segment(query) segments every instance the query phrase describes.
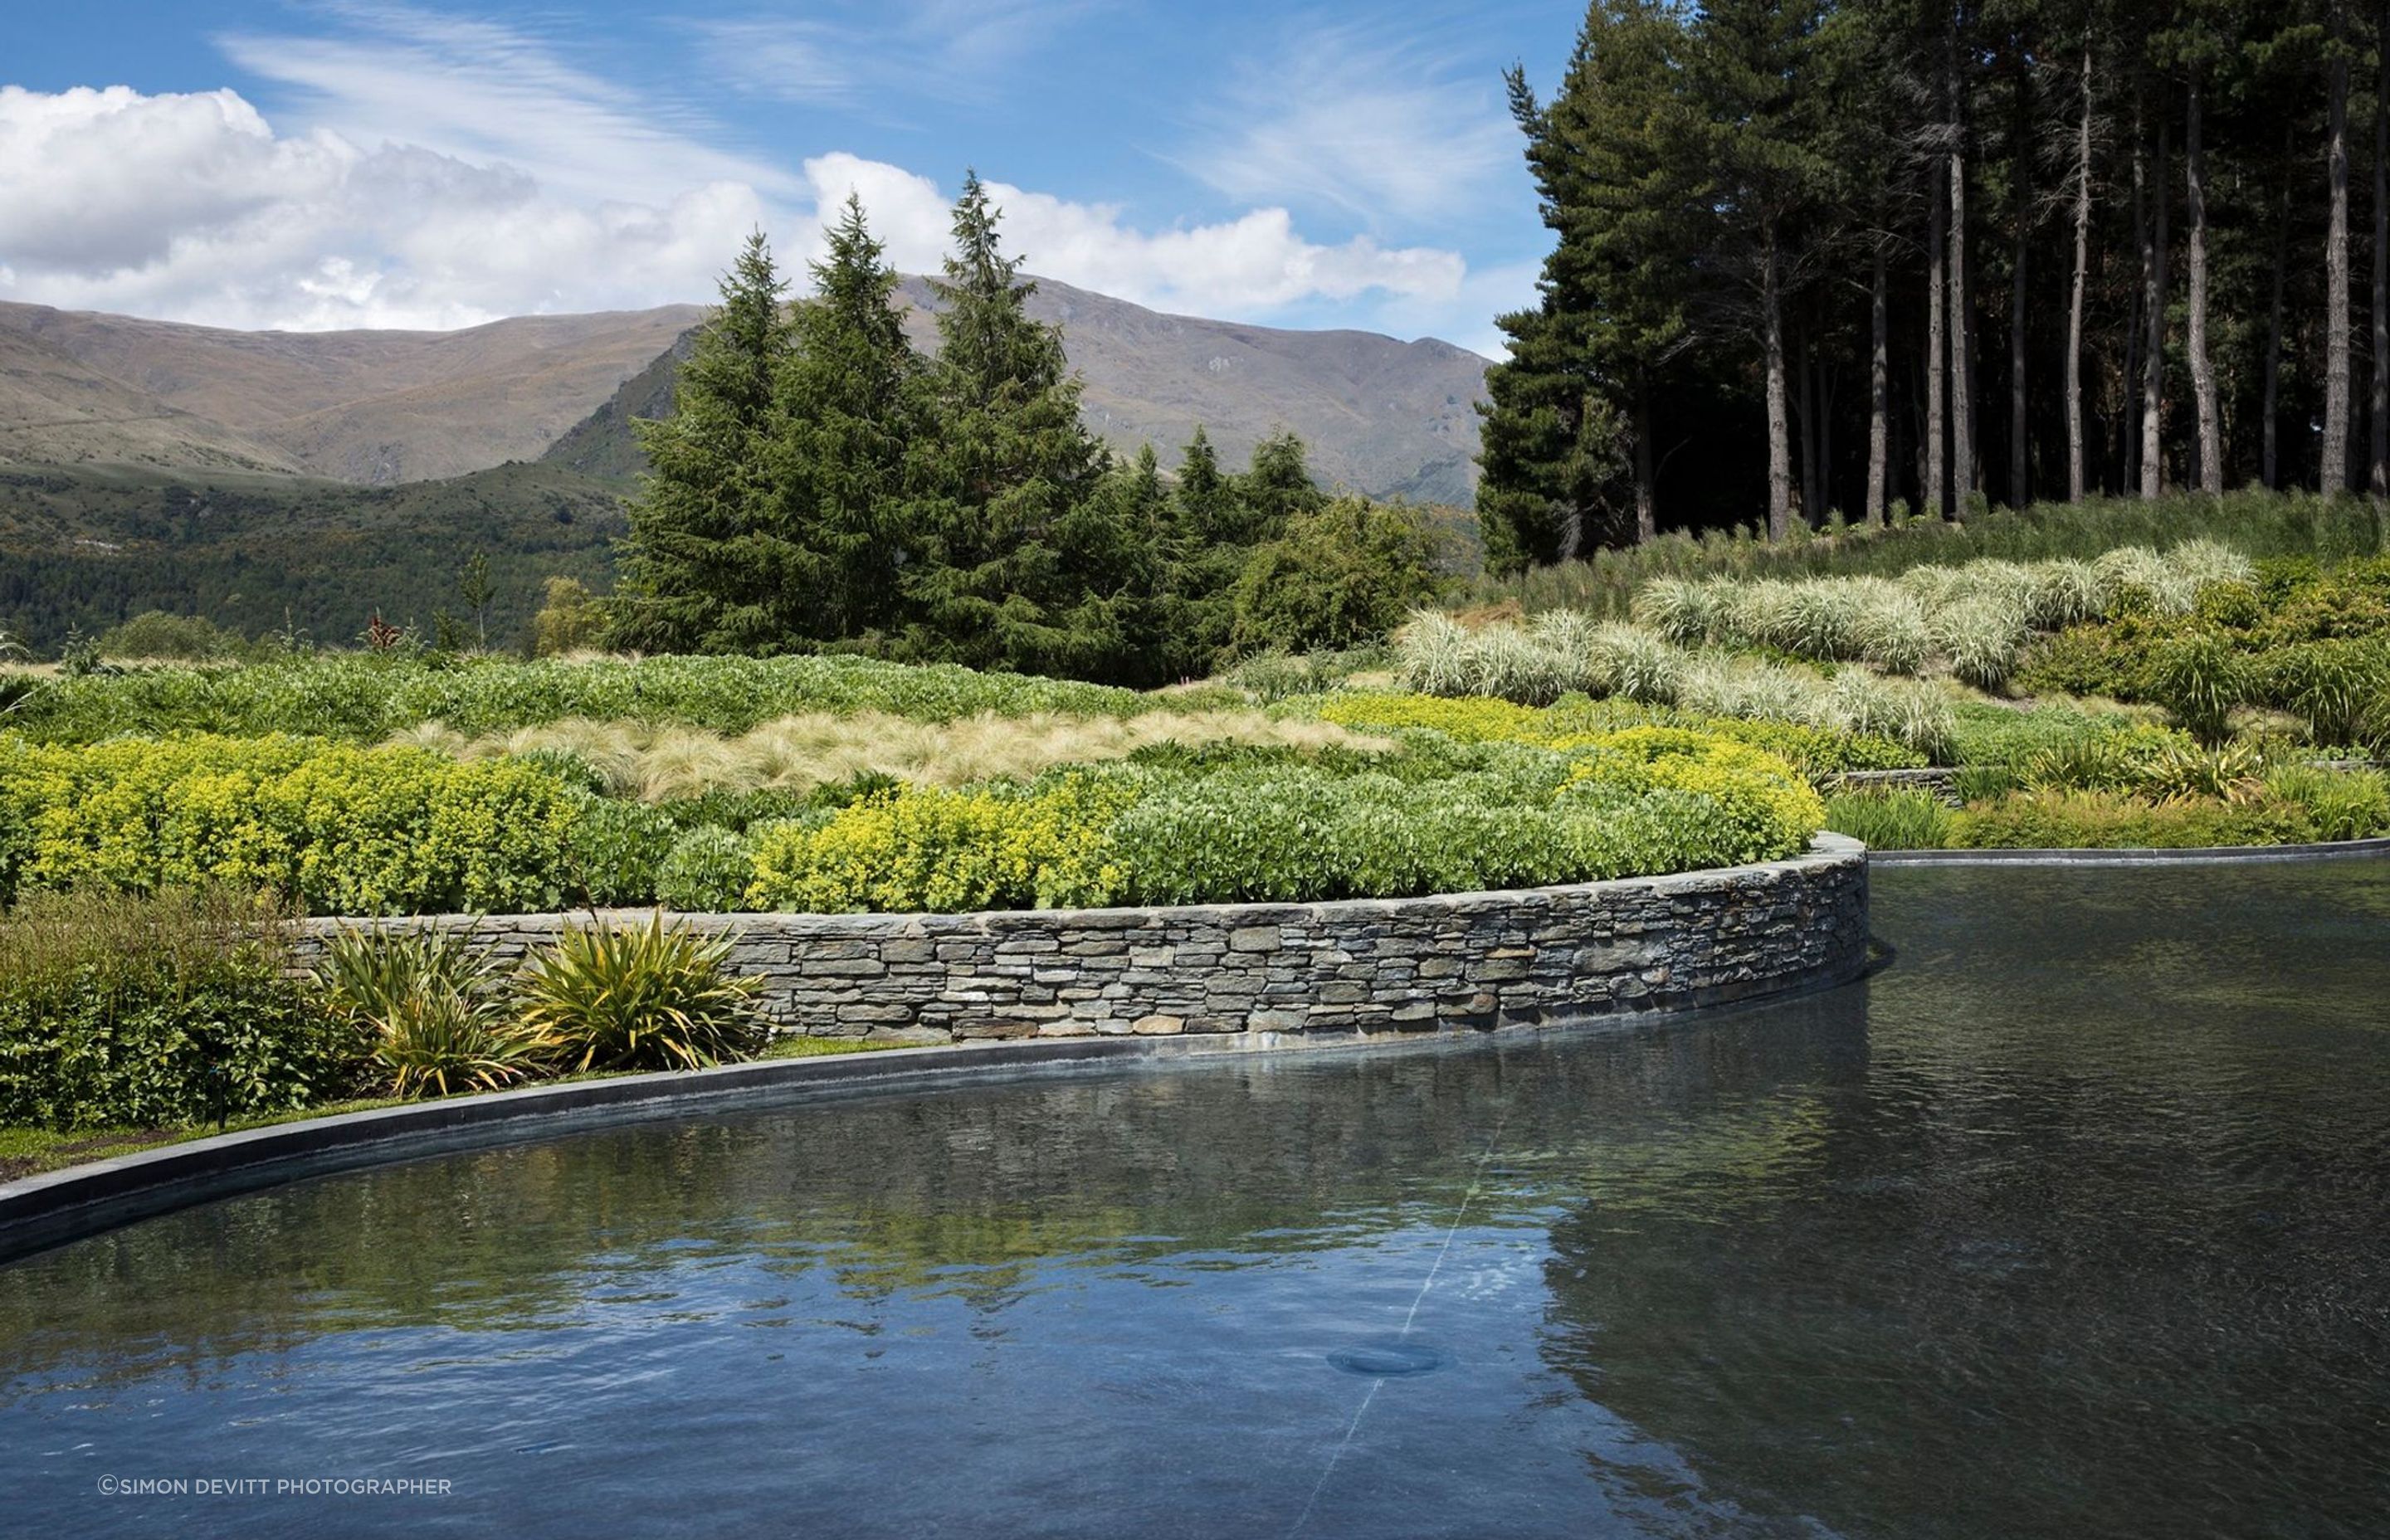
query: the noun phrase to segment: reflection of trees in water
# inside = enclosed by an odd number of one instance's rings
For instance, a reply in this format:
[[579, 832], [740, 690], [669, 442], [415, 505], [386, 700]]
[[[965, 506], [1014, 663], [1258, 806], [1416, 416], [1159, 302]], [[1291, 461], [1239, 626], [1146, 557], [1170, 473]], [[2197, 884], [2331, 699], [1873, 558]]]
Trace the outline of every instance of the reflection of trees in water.
[[[1553, 1224], [1546, 1360], [1613, 1413], [1678, 1451], [1715, 1491], [1759, 1515], [1805, 1516], [1841, 1533], [1913, 1535], [2372, 1533], [2390, 1502], [2390, 1441], [2378, 1414], [2390, 1382], [2390, 1233], [2381, 1220], [2390, 1128], [2381, 1000], [2390, 997], [2390, 871], [2361, 879], [2319, 867], [2302, 879], [2126, 873], [2013, 880], [2014, 874], [1948, 873], [1878, 886], [1879, 917], [1899, 916], [1900, 965], [1870, 985], [1867, 1073], [1818, 1089], [1805, 1149], [1814, 1165], [1793, 1200], [1756, 1209], [1729, 1184], [1705, 1213], [1701, 1181], [1665, 1174], [1661, 1202], [1589, 1191]], [[2166, 955], [2205, 958], [2190, 989], [2145, 966]]]
[[675, 1275], [714, 1263], [813, 1277], [864, 1305], [903, 1297], [953, 1296], [985, 1310], [1085, 1268], [1176, 1276], [1368, 1242], [1407, 1226], [1444, 1225], [1476, 1177], [1489, 1128], [1506, 1119], [1500, 1176], [1532, 1207], [1543, 1189], [1629, 1180], [1655, 1191], [1701, 1169], [1742, 1182], [1792, 1161], [1806, 1136], [1797, 1105], [1683, 1124], [1681, 1106], [1721, 1083], [1815, 1067], [1815, 1033], [1779, 1023], [1766, 1033], [1721, 1024], [1618, 1037], [1558, 1036], [1377, 1056], [1270, 1058], [1021, 1083], [912, 1097], [841, 1100], [703, 1123], [636, 1127], [330, 1177], [158, 1219], [0, 1271], [0, 1381], [67, 1361], [94, 1364], [111, 1379], [296, 1345], [319, 1333], [418, 1327], [533, 1331], [581, 1324], [614, 1298], [674, 1287]]

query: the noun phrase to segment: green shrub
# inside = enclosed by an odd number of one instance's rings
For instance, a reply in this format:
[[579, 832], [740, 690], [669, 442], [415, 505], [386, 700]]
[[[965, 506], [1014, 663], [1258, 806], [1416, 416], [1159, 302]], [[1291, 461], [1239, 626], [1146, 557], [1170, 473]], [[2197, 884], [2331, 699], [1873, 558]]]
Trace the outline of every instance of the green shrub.
[[2263, 789], [2269, 797], [2303, 807], [2314, 827], [2314, 838], [2326, 841], [2390, 837], [2390, 776], [2370, 771], [2334, 771], [2308, 765], [2281, 765], [2266, 772]]
[[0, 741], [0, 800], [25, 831], [15, 880], [26, 892], [96, 884], [134, 892], [216, 884], [273, 891], [318, 912], [367, 915], [456, 910], [515, 912], [553, 908], [562, 896], [566, 841], [590, 800], [545, 769], [507, 759], [459, 763], [418, 749], [373, 749], [279, 736], [245, 739], [197, 736], [159, 741], [123, 738], [81, 748]]
[[1953, 819], [1950, 844], [1960, 848], [2190, 848], [2302, 843], [2316, 839], [2315, 820], [2298, 803], [2271, 800], [2237, 803], [2204, 802], [2154, 803], [2125, 794], [2104, 791], [2032, 792], [2026, 790], [1982, 806], [1971, 806]]
[[681, 835], [681, 828], [669, 810], [625, 799], [594, 798], [585, 804], [568, 837], [564, 855], [569, 889], [583, 904], [602, 907], [650, 903], [658, 896], [661, 867]]
[[1353, 647], [1383, 637], [1413, 607], [1433, 600], [1444, 586], [1433, 532], [1418, 512], [1405, 506], [1343, 496], [1291, 519], [1281, 537], [1253, 548], [1233, 591], [1231, 642], [1240, 654]]
[[1931, 791], [1912, 787], [1880, 790], [1851, 790], [1826, 799], [1826, 827], [1879, 850], [1923, 850], [1943, 848], [1948, 841], [1953, 813]]
[[339, 1020], [353, 1024], [370, 1044], [374, 1062], [389, 1093], [401, 1097], [495, 1090], [536, 1073], [545, 1066], [546, 1046], [512, 1019], [504, 969], [459, 931], [402, 930], [344, 930], [327, 943], [315, 972], [328, 1009]]
[[1121, 878], [1107, 838], [1113, 817], [1137, 795], [1137, 772], [1073, 770], [1023, 788], [999, 783], [958, 789], [912, 785], [867, 797], [818, 823], [790, 822], [767, 826], [755, 834], [749, 906], [820, 912], [962, 910], [1070, 906], [1104, 903], [1119, 891]]
[[111, 660], [202, 661], [238, 658], [252, 652], [254, 645], [238, 632], [224, 629], [204, 617], [173, 615], [150, 610], [103, 633], [96, 641], [99, 656]]
[[518, 979], [518, 998], [523, 1028], [567, 1072], [692, 1069], [749, 1057], [763, 1045], [769, 1028], [756, 1002], [764, 982], [760, 977], [729, 977], [725, 968], [732, 943], [726, 938], [702, 939], [684, 924], [667, 924], [660, 913], [640, 928], [571, 930], [528, 961]]
[[662, 864], [656, 882], [656, 898], [666, 909], [700, 912], [720, 912], [743, 908], [755, 868], [750, 841], [726, 827], [698, 827], [679, 837]]
[[284, 1111], [348, 1093], [356, 1083], [361, 1046], [331, 1023], [303, 983], [293, 977], [276, 908], [227, 893], [178, 891], [140, 897], [93, 892], [32, 894], [0, 921], [0, 1123], [64, 1129], [90, 1125], [171, 1126], [237, 1115]]

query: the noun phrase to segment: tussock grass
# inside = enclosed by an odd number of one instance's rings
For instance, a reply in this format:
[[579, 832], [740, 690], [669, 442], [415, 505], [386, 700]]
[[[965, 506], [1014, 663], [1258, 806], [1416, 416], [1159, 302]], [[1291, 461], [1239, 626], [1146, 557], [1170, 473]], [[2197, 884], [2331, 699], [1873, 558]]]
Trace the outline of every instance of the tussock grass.
[[1121, 759], [1144, 747], [1166, 741], [1318, 748], [1384, 748], [1387, 744], [1327, 722], [1250, 710], [1210, 710], [1120, 717], [1034, 712], [1010, 717], [985, 712], [944, 723], [929, 723], [876, 712], [791, 714], [734, 737], [672, 724], [575, 719], [472, 738], [430, 722], [392, 738], [465, 759], [544, 751], [567, 753], [588, 764], [612, 795], [661, 802], [707, 793], [777, 788], [802, 791], [872, 771], [919, 784], [952, 786], [985, 779], [1029, 776], [1054, 765]]
[[2245, 490], [2217, 498], [2188, 494], [2146, 503], [2137, 498], [2105, 498], [1981, 513], [1961, 522], [1915, 519], [1890, 528], [1839, 528], [1770, 544], [1750, 531], [1666, 534], [1643, 545], [1505, 578], [1482, 578], [1455, 601], [1462, 606], [1514, 605], [1529, 616], [1551, 609], [1578, 609], [1607, 618], [1624, 618], [1655, 582], [1667, 579], [1795, 580], [1815, 577], [1895, 576], [1923, 566], [1952, 566], [1989, 558], [2016, 562], [2089, 561], [2111, 550], [2137, 545], [2163, 551], [2198, 539], [2225, 543], [2249, 557], [2309, 556], [2329, 562], [2390, 551], [2390, 504]]
[[1453, 698], [1485, 696], [1530, 706], [1546, 706], [1569, 694], [1621, 699], [1711, 716], [1772, 721], [1891, 738], [1938, 763], [1952, 749], [1954, 725], [1946, 694], [1920, 681], [1888, 679], [1863, 668], [1846, 668], [1831, 682], [1814, 671], [1718, 650], [1678, 646], [1656, 629], [1556, 611], [1536, 617], [1525, 626], [1501, 622], [1471, 630], [1442, 613], [1417, 613], [1396, 639], [1402, 686], [1422, 694]]

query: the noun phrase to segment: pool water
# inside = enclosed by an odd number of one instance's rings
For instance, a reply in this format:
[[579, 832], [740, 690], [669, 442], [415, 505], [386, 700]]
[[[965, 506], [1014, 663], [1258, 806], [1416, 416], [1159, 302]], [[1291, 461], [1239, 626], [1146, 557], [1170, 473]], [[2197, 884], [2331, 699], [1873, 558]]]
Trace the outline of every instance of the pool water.
[[2294, 867], [2108, 871], [1882, 869], [1874, 926], [1895, 957], [1864, 983], [1786, 1003], [1639, 1030], [1510, 1033], [1385, 1051], [1259, 1056], [1098, 1070], [625, 1128], [310, 1181], [153, 1220], [0, 1269], [0, 1532], [15, 1534], [323, 1534], [2308, 1536], [2390, 1532], [2390, 862]]

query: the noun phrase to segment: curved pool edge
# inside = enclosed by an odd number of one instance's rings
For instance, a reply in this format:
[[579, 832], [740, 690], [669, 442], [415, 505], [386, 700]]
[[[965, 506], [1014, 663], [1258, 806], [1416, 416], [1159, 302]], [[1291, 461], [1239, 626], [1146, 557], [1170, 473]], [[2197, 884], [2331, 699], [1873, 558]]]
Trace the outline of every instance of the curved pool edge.
[[[1344, 1033], [1256, 1031], [1171, 1036], [1105, 1035], [963, 1042], [778, 1059], [526, 1087], [289, 1122], [189, 1140], [0, 1183], [0, 1264], [166, 1213], [319, 1175], [698, 1112], [741, 1110], [843, 1094], [909, 1094], [1022, 1075], [1179, 1060], [1517, 1042], [1557, 1032], [1621, 1031], [1716, 1015], [1830, 990], [1859, 980], [1880, 964], [1862, 922], [1856, 943], [1831, 951], [1816, 966], [1675, 992], [1651, 1008], [1608, 1008], [1480, 1027]], [[1826, 835], [1813, 850], [1779, 866], [1850, 862], [1865, 874], [1864, 853], [1855, 841]], [[1742, 867], [1678, 876], [1730, 877], [1761, 868]]]
[[2390, 837], [2294, 845], [2161, 848], [2051, 848], [1960, 850], [1869, 851], [1870, 866], [2135, 866], [2215, 864], [2265, 864], [2390, 856]]

